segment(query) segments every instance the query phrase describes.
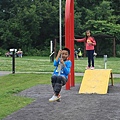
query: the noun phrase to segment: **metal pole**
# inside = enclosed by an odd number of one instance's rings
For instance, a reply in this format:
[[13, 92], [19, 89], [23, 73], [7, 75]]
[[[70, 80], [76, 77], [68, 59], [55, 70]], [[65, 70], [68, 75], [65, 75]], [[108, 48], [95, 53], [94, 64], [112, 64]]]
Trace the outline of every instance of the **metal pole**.
[[107, 62], [105, 62], [105, 69], [107, 69]]
[[62, 26], [61, 21], [61, 0], [59, 0], [59, 38], [60, 50], [62, 49], [62, 29], [61, 24]]
[[53, 44], [51, 40], [50, 42], [50, 51], [51, 55], [53, 51]]
[[104, 69], [107, 69], [107, 55], [104, 55]]
[[15, 49], [13, 49], [12, 60], [12, 72], [14, 75], [15, 71]]

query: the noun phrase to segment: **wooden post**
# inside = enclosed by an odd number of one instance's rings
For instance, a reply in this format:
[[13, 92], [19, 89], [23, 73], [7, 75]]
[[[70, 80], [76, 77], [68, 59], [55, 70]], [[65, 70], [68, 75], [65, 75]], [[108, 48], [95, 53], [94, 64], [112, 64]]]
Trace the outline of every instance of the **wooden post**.
[[116, 51], [115, 46], [116, 48], [116, 42], [114, 37], [113, 42], [113, 57], [116, 57]]
[[57, 45], [56, 41], [57, 42], [55, 38], [54, 40], [54, 50], [55, 54], [54, 52], [54, 57], [56, 57], [57, 52], [56, 48], [57, 46], [56, 43]]

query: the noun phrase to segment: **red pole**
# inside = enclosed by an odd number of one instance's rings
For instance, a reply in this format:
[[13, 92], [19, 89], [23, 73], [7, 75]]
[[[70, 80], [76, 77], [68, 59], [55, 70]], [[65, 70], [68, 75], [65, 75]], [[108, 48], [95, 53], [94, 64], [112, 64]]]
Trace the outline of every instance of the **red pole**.
[[71, 71], [68, 78], [68, 82], [66, 84], [66, 90], [69, 90], [70, 88], [70, 86], [74, 86], [74, 0], [66, 0], [65, 13], [65, 46], [70, 49], [71, 53], [70, 55], [70, 59], [72, 63]]
[[[70, 33], [70, 29], [69, 29], [69, 22], [70, 22], [70, 19], [69, 18], [70, 16], [69, 16], [69, 13], [70, 13], [70, 0], [66, 0], [66, 6], [65, 6], [65, 45], [67, 48], [70, 48], [70, 41], [69, 40], [70, 40], [70, 34], [69, 34]], [[69, 74], [67, 83], [66, 83], [66, 90], [70, 90], [70, 79], [71, 79], [71, 73]], [[72, 58], [70, 57], [70, 58]], [[71, 55], [70, 55], [71, 56]]]
[[71, 12], [71, 18], [70, 16], [71, 22], [71, 24], [70, 22], [71, 26], [71, 33], [70, 31], [71, 37], [71, 60], [72, 64], [71, 71], [71, 87], [75, 86], [75, 84], [74, 80], [75, 82], [74, 77], [74, 0], [72, 0], [71, 3], [71, 10], [70, 8]]

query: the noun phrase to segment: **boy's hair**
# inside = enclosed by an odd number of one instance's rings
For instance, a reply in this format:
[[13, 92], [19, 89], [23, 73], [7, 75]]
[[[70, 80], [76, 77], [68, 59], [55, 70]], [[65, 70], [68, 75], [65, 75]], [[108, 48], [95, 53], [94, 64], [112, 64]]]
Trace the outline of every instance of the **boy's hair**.
[[66, 50], [70, 56], [70, 50], [68, 48], [64, 48], [61, 50]]

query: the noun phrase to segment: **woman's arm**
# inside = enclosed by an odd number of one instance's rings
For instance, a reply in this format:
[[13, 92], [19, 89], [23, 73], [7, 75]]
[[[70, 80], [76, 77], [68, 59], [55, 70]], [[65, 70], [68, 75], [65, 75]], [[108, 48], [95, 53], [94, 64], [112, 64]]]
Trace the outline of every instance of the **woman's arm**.
[[96, 44], [96, 42], [93, 36], [92, 40], [93, 38], [92, 42], [93, 43], [91, 44], [95, 46]]
[[87, 39], [85, 38], [83, 38], [81, 39], [74, 39], [75, 41], [79, 42], [83, 42]]

